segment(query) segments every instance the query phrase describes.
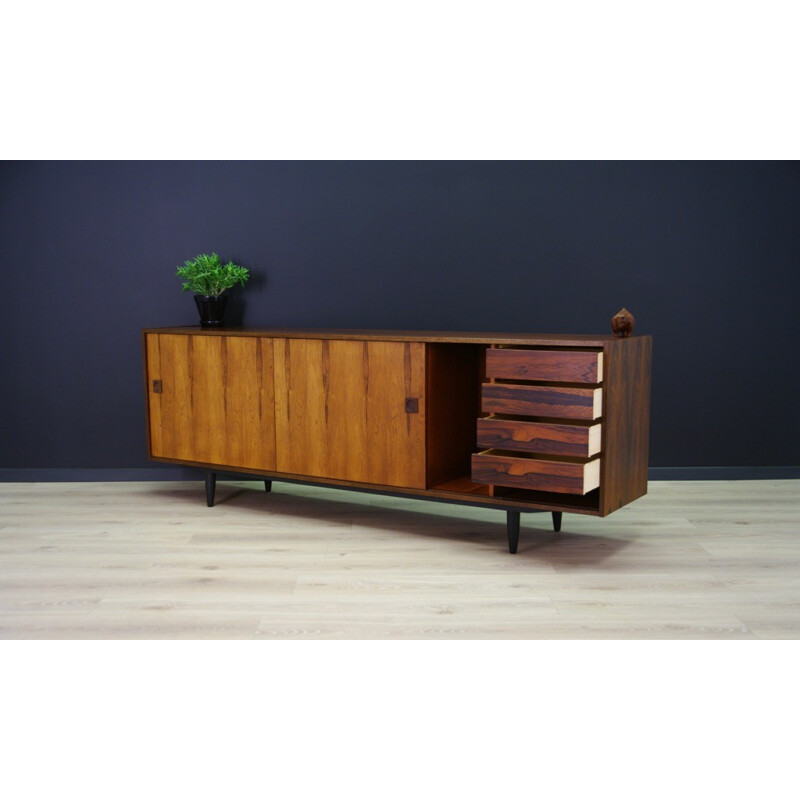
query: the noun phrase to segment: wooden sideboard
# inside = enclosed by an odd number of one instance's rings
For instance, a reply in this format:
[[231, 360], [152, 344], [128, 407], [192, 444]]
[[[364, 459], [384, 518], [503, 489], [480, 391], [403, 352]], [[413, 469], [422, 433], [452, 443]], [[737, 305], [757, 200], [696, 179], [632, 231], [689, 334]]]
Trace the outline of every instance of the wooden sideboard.
[[276, 329], [207, 329], [183, 327], [144, 330], [144, 350], [148, 454], [153, 461], [184, 464], [205, 469], [207, 503], [213, 506], [216, 471], [262, 476], [268, 492], [274, 479], [492, 507], [506, 511], [509, 550], [516, 553], [521, 511], [550, 511], [557, 531], [564, 511], [603, 517], [647, 493], [651, 338], [418, 331]]

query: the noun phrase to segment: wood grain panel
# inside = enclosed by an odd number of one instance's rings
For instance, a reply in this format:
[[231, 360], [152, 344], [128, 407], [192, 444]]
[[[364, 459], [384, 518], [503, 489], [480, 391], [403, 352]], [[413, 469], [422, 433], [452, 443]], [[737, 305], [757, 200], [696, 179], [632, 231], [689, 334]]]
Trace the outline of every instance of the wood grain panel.
[[494, 448], [526, 452], [587, 458], [598, 453], [600, 449], [601, 424], [589, 426], [551, 424], [489, 417], [477, 421], [477, 446], [483, 448]]
[[226, 346], [227, 338], [218, 336], [208, 337], [193, 337], [189, 337], [189, 386], [191, 406], [191, 417], [188, 432], [181, 442], [184, 447], [189, 446], [199, 455], [201, 460], [216, 464], [232, 463], [226, 458], [227, 442], [227, 425], [225, 405], [225, 384], [227, 377]]
[[486, 377], [501, 379], [562, 382], [563, 383], [601, 383], [602, 377], [603, 353], [599, 352], [572, 350], [524, 350], [501, 348], [487, 350], [486, 359]]
[[152, 380], [160, 379], [164, 388], [161, 394], [155, 396], [160, 404], [161, 434], [162, 455], [176, 459], [205, 460], [205, 448], [196, 445], [194, 440], [199, 439], [199, 434], [194, 428], [193, 399], [194, 393], [191, 377], [192, 343], [193, 337], [166, 334], [157, 336], [157, 346], [159, 354], [160, 371], [158, 375], [151, 375], [150, 393], [153, 398]]
[[161, 415], [161, 395], [153, 392], [152, 377], [161, 375], [160, 363], [159, 334], [145, 334], [144, 338], [145, 356], [145, 391], [147, 414], [148, 456], [158, 456], [163, 454]]
[[611, 340], [606, 347], [607, 377], [606, 381], [607, 405], [603, 435], [603, 465], [601, 495], [601, 514], [606, 515], [647, 493], [647, 474], [649, 450], [649, 418], [652, 339], [648, 336]]
[[[148, 401], [150, 413], [151, 456], [226, 466], [269, 470], [275, 468], [274, 412], [271, 341], [258, 338], [232, 338], [224, 336], [193, 336], [150, 333], [148, 337]], [[153, 392], [152, 380], [161, 380], [162, 393]]]
[[600, 460], [596, 459], [587, 463], [576, 463], [530, 458], [516, 457], [496, 451], [487, 451], [483, 453], [474, 454], [472, 458], [472, 478], [475, 482], [527, 489], [571, 494], [584, 495], [599, 486], [600, 476]]
[[226, 446], [223, 463], [244, 466], [269, 463], [275, 465], [274, 391], [273, 382], [273, 349], [271, 340], [259, 338], [254, 340], [240, 338], [224, 337], [223, 351], [224, 385], [223, 404], [225, 424]]
[[[278, 472], [402, 487], [425, 488], [425, 344], [413, 343], [294, 339], [275, 339], [275, 360], [277, 461]], [[405, 398], [417, 398], [419, 413], [405, 413]]]
[[274, 339], [276, 458], [278, 471], [323, 476], [328, 454], [323, 449], [326, 443], [325, 408], [322, 369], [322, 340], [306, 340]]
[[[482, 393], [482, 407], [484, 412], [585, 420], [594, 420], [602, 415], [602, 389], [536, 386], [505, 384], [483, 384]], [[494, 350], [487, 350], [487, 359]]]
[[[425, 345], [421, 343], [401, 343], [377, 341], [368, 343], [369, 363], [368, 367], [367, 416], [368, 421], [369, 463], [367, 479], [393, 486], [425, 487], [425, 438], [426, 416], [425, 375]], [[418, 413], [405, 413], [405, 398], [418, 398]], [[340, 345], [351, 347], [348, 342]]]

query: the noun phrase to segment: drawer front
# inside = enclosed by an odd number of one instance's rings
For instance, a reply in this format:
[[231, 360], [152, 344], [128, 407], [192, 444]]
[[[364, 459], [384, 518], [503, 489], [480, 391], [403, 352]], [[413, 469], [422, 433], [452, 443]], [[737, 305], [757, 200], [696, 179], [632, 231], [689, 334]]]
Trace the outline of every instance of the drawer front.
[[600, 458], [586, 463], [575, 463], [531, 458], [517, 457], [500, 452], [491, 450], [472, 455], [472, 478], [473, 482], [523, 489], [579, 495], [583, 495], [599, 487], [600, 469]]
[[482, 384], [482, 408], [484, 412], [530, 416], [561, 418], [581, 420], [593, 420], [602, 416], [602, 389], [535, 386], [504, 384]]
[[492, 417], [477, 420], [477, 445], [482, 448], [492, 448], [525, 452], [588, 458], [600, 452], [601, 432], [601, 424], [588, 426], [566, 425], [502, 419]]
[[514, 380], [548, 381], [567, 383], [585, 383], [596, 384], [602, 381], [603, 353], [588, 351], [532, 350], [520, 350], [500, 348], [486, 350], [486, 375], [490, 378]]

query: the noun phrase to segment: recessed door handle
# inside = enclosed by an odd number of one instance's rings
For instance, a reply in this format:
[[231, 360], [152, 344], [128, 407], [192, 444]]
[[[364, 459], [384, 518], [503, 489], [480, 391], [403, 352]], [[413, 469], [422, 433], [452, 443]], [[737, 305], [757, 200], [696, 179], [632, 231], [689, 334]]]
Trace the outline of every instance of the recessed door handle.
[[418, 398], [405, 398], [405, 413], [418, 413]]
[[162, 380], [152, 380], [152, 389], [153, 393], [162, 393]]

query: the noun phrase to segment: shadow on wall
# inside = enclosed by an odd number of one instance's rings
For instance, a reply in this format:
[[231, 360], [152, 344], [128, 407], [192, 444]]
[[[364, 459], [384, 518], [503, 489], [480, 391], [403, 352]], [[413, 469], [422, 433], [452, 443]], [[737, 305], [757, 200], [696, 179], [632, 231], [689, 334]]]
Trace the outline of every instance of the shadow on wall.
[[233, 290], [228, 292], [228, 301], [226, 309], [226, 327], [242, 327], [245, 323], [248, 291], [253, 289], [258, 292], [268, 284], [264, 268], [255, 271], [251, 271], [247, 284], [243, 287], [237, 287]]

